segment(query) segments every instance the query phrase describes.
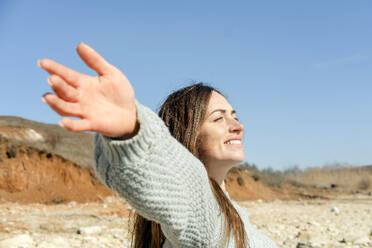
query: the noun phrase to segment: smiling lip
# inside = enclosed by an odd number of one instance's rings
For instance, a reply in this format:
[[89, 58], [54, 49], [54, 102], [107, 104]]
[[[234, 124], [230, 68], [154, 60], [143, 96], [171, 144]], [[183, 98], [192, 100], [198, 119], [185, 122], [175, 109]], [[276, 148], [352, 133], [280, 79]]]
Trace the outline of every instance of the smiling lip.
[[232, 139], [225, 141], [224, 144], [239, 145], [241, 145], [242, 141], [241, 143], [241, 139]]

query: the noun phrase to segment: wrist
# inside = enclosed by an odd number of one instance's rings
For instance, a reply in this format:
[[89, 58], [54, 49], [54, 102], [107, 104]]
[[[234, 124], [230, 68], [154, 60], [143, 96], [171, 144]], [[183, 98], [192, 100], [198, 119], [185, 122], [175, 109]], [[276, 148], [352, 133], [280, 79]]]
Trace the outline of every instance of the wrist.
[[137, 135], [138, 132], [140, 128], [140, 124], [137, 118], [134, 125], [134, 127], [133, 132], [124, 134], [119, 136], [111, 137], [109, 137], [113, 140], [124, 140], [132, 138], [136, 135]]

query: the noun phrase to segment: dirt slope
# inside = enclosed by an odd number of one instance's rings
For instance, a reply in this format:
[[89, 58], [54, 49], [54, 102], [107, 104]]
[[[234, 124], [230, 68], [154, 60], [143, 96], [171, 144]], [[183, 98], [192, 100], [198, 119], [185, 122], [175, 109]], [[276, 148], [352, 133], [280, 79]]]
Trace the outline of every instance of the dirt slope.
[[[35, 122], [16, 117], [0, 117], [0, 200], [24, 203], [59, 203], [71, 201], [83, 202], [92, 201], [98, 201], [107, 196], [114, 195], [111, 191], [101, 184], [95, 176], [92, 168], [93, 140], [91, 134], [80, 134], [68, 132], [58, 126]], [[317, 192], [304, 192], [305, 189], [298, 188], [288, 185], [282, 185], [278, 187], [268, 187], [249, 171], [239, 168], [234, 168], [228, 174], [226, 180], [226, 188], [232, 199], [240, 201], [252, 200], [295, 199], [316, 197]]]
[[77, 133], [69, 132], [57, 125], [51, 124], [47, 124], [11, 116], [0, 116], [0, 135], [15, 142], [41, 150], [47, 151], [65, 158], [75, 163], [84, 168], [90, 168], [92, 164], [93, 140], [93, 136], [88, 133]]
[[111, 191], [101, 184], [94, 176], [91, 170], [83, 168], [72, 162], [57, 155], [28, 146], [22, 145], [0, 136], [0, 200], [24, 203], [29, 203], [33, 202], [42, 203], [59, 203], [71, 201], [82, 202], [93, 201], [97, 201], [107, 196], [112, 195]]
[[240, 168], [236, 168], [231, 170], [227, 176], [225, 181], [226, 185], [226, 189], [229, 193], [230, 197], [235, 200], [239, 201], [260, 200], [258, 199], [270, 201], [275, 199], [286, 200], [290, 200], [302, 198], [307, 198], [300, 190], [292, 186], [288, 185], [281, 185], [279, 189], [279, 187], [270, 187], [263, 184], [258, 178], [248, 171]]

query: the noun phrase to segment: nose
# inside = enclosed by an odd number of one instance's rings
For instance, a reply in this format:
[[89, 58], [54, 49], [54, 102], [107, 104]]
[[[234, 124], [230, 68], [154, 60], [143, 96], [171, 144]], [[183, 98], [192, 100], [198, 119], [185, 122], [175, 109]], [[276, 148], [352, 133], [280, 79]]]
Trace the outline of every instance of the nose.
[[232, 118], [230, 123], [229, 130], [230, 132], [234, 132], [238, 133], [243, 132], [244, 128], [244, 125], [234, 118]]

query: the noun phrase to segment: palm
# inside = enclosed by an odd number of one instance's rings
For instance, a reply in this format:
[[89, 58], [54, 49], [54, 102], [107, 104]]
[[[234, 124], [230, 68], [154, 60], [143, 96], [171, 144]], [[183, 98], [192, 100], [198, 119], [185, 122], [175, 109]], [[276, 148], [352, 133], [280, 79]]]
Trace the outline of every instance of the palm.
[[51, 60], [45, 59], [39, 62], [40, 67], [48, 71], [51, 75], [48, 81], [56, 94], [46, 94], [43, 98], [46, 103], [55, 111], [62, 116], [68, 116], [79, 117], [79, 120], [72, 120], [68, 118], [64, 118], [60, 122], [62, 126], [71, 131], [79, 132], [82, 131], [95, 131], [111, 137], [131, 134], [134, 130], [136, 125], [136, 111], [134, 103], [134, 92], [132, 87], [125, 75], [116, 68], [108, 63], [96, 52], [85, 44], [79, 44], [77, 50], [80, 56], [88, 66], [97, 72], [100, 76], [94, 77], [79, 73], [61, 65]]

